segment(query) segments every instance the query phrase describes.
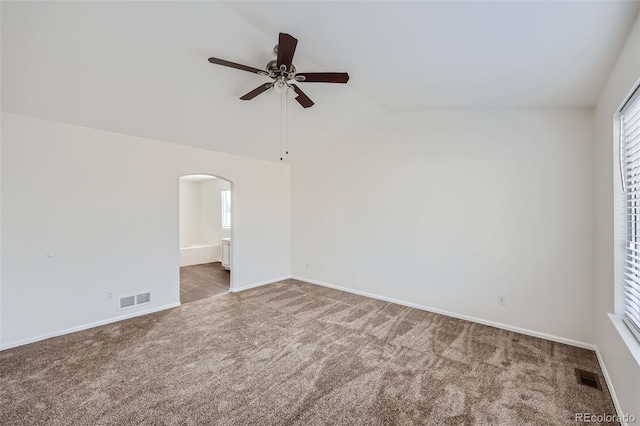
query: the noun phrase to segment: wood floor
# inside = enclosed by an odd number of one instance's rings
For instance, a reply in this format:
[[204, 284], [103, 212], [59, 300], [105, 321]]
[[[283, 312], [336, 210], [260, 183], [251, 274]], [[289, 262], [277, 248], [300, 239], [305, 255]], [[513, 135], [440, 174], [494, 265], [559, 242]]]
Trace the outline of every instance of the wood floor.
[[219, 261], [212, 263], [182, 267], [180, 269], [180, 300], [182, 304], [188, 303], [208, 297], [228, 292], [230, 287], [230, 272], [224, 269]]

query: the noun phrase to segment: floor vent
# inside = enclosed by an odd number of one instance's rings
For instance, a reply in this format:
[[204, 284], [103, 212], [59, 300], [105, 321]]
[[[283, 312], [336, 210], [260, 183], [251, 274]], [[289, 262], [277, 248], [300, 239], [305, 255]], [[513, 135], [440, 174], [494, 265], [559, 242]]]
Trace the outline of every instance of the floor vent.
[[578, 383], [595, 389], [602, 390], [599, 378], [597, 374], [576, 368], [575, 371]]
[[150, 296], [150, 292], [140, 293], [142, 294], [122, 296], [118, 299], [118, 310], [134, 307], [139, 305], [148, 304], [151, 302]]

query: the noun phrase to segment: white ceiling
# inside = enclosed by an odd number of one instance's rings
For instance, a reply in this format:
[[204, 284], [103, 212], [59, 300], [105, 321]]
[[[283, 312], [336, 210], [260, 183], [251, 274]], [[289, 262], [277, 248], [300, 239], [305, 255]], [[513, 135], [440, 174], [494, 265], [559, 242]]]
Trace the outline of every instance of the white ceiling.
[[266, 81], [264, 77], [207, 63], [207, 57], [214, 56], [260, 68], [273, 58], [272, 48], [280, 31], [289, 33], [300, 39], [294, 62], [299, 71], [349, 71], [352, 80], [346, 85], [300, 84], [317, 105], [304, 111], [291, 97], [289, 116], [290, 160], [310, 153], [357, 125], [389, 109], [547, 107], [593, 107], [638, 12], [639, 1], [513, 2], [231, 2], [2, 2], [2, 109], [6, 111], [257, 158], [277, 161], [280, 156], [280, 100], [271, 90], [246, 103], [237, 98]]
[[394, 109], [549, 107], [593, 107], [597, 101], [606, 79], [637, 16], [639, 1], [398, 1], [357, 2], [319, 1], [270, 2], [258, 1], [224, 2], [227, 6], [267, 33], [289, 32], [299, 39], [298, 48], [313, 56], [314, 61], [328, 70], [348, 70], [352, 76], [351, 85], [377, 104]]

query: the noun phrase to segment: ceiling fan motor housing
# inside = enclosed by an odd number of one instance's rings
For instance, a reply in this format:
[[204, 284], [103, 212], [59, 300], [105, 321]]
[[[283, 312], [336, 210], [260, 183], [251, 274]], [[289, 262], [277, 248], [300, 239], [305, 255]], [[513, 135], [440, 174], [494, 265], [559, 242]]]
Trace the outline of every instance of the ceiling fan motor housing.
[[274, 77], [281, 76], [285, 77], [286, 80], [289, 80], [293, 78], [296, 72], [295, 66], [292, 63], [288, 71], [283, 71], [279, 68], [277, 64], [277, 60], [274, 59], [268, 62], [266, 66], [266, 70], [269, 74], [269, 75]]

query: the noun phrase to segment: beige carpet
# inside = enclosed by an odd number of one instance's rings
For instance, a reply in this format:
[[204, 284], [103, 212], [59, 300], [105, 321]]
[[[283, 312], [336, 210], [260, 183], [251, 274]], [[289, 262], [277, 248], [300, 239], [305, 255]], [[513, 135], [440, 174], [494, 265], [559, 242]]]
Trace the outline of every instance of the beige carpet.
[[0, 425], [126, 425], [130, 424], [301, 425], [331, 424], [336, 425], [574, 425], [574, 412], [615, 414], [608, 390], [601, 391], [576, 384], [575, 367], [600, 373], [594, 352], [292, 280], [288, 280], [240, 293], [222, 295], [187, 304], [181, 307], [0, 352]]

